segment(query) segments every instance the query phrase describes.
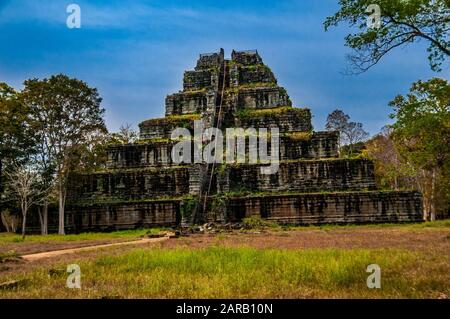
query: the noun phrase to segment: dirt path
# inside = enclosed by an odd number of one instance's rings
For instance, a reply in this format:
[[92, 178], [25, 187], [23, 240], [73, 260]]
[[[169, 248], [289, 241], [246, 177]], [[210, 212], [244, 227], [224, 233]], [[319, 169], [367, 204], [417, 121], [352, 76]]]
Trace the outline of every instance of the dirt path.
[[149, 243], [155, 243], [163, 241], [169, 239], [168, 237], [162, 237], [160, 238], [149, 238], [132, 241], [123, 242], [108, 244], [90, 246], [77, 248], [58, 250], [31, 254], [23, 255], [22, 254], [21, 258], [26, 261], [34, 261], [39, 260], [44, 258], [48, 258], [55, 257], [67, 254], [76, 253], [84, 251], [94, 250], [98, 249], [118, 246], [131, 245], [137, 245]]

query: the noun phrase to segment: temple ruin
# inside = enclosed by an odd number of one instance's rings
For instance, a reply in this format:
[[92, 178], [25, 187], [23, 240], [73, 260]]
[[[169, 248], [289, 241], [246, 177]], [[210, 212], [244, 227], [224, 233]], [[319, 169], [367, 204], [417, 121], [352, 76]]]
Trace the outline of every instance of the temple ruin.
[[[313, 132], [310, 109], [293, 107], [287, 91], [277, 84], [277, 80], [270, 68], [266, 66], [257, 51], [232, 51], [230, 59], [225, 59], [223, 49], [216, 53], [200, 55], [195, 68], [184, 73], [183, 90], [165, 97], [165, 118], [146, 120], [139, 124], [140, 138], [136, 143], [125, 145], [112, 145], [108, 147], [106, 169], [95, 173], [73, 176], [69, 186], [66, 213], [66, 226], [68, 231], [113, 230], [157, 226], [173, 226], [209, 222], [237, 222], [246, 217], [257, 216], [280, 223], [295, 224], [398, 222], [422, 221], [422, 199], [420, 193], [413, 191], [382, 191], [376, 189], [373, 163], [366, 159], [346, 159], [338, 157], [338, 134], [334, 132]], [[171, 130], [180, 127], [193, 131], [194, 120], [201, 120], [205, 127], [217, 127], [223, 130], [228, 127], [257, 128], [278, 127], [280, 132], [279, 169], [275, 174], [265, 175], [260, 172], [261, 163], [245, 164], [175, 164], [171, 156], [172, 148], [177, 141], [171, 139]]]

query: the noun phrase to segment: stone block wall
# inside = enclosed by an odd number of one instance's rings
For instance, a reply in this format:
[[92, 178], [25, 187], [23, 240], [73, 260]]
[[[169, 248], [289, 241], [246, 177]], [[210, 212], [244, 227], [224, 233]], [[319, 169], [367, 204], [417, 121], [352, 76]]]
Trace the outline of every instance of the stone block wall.
[[368, 190], [375, 189], [375, 180], [373, 172], [373, 162], [366, 160], [332, 159], [330, 160], [302, 160], [287, 162], [281, 162], [277, 173], [268, 175], [262, 174], [260, 168], [264, 164], [256, 164], [226, 165], [218, 176], [218, 181], [217, 185], [218, 191], [223, 193], [232, 192], [310, 192], [338, 190], [342, 191], [351, 190]]
[[[166, 140], [160, 141], [149, 141], [145, 143], [134, 144], [114, 145], [109, 146], [106, 151], [107, 155], [106, 167], [109, 169], [127, 169], [151, 167], [162, 167], [177, 166], [181, 164], [173, 163], [171, 153], [173, 147], [178, 141]], [[338, 135], [336, 132], [326, 132], [300, 133], [304, 134], [305, 138], [299, 138], [296, 131], [291, 135], [280, 135], [280, 160], [293, 160], [301, 158], [307, 159], [320, 158], [330, 158], [337, 157], [338, 147], [337, 143]], [[249, 149], [249, 140], [247, 136], [246, 141], [246, 152], [248, 155]], [[224, 149], [226, 146], [226, 137], [224, 137]], [[192, 144], [192, 153], [194, 148]], [[270, 150], [270, 142], [268, 145]]]
[[231, 101], [231, 103], [235, 102], [236, 107], [245, 108], [255, 109], [264, 108], [274, 108], [282, 106], [288, 106], [292, 105], [288, 95], [285, 89], [280, 87], [259, 87], [257, 88], [239, 88], [237, 92], [230, 92], [229, 94]]
[[66, 220], [68, 232], [95, 231], [109, 231], [127, 229], [135, 229], [148, 227], [163, 226], [167, 227], [176, 225], [181, 221], [180, 212], [180, 201], [174, 200], [163, 200], [159, 201], [128, 202], [111, 204], [104, 204], [85, 206], [69, 206], [66, 213], [67, 215]]
[[106, 151], [107, 155], [107, 160], [106, 165], [107, 169], [124, 169], [152, 167], [162, 167], [177, 166], [181, 164], [173, 163], [171, 154], [173, 146], [178, 142], [169, 140], [167, 141], [158, 141], [138, 144], [113, 145], [108, 147]]
[[297, 131], [293, 133], [280, 137], [280, 160], [293, 160], [303, 158], [313, 159], [338, 157], [338, 142], [339, 134], [336, 132], [314, 132], [306, 135], [303, 139]]
[[163, 118], [157, 119], [152, 119], [144, 121], [139, 124], [140, 135], [140, 139], [144, 140], [147, 139], [170, 139], [172, 133], [174, 129], [179, 128], [186, 128], [193, 132], [194, 126], [194, 120], [200, 120], [201, 116], [197, 114], [189, 114], [182, 116], [171, 116]]
[[246, 110], [242, 113], [237, 113], [236, 120], [236, 126], [246, 128], [252, 127], [255, 128], [267, 128], [270, 132], [270, 128], [279, 128], [279, 133], [288, 132], [310, 132], [312, 129], [310, 109], [303, 109], [288, 107], [282, 107], [280, 108], [257, 110]]
[[[195, 91], [191, 92], [187, 91], [173, 94], [166, 97], [166, 116], [177, 115], [197, 113], [201, 113], [207, 111], [208, 101], [209, 97], [206, 91]], [[215, 98], [215, 96], [212, 97]]]
[[260, 56], [256, 50], [252, 51], [237, 51], [233, 50], [231, 54], [231, 61], [241, 64], [245, 65], [249, 65], [262, 64], [262, 60]]
[[195, 68], [195, 70], [207, 69], [214, 68], [219, 68], [224, 59], [224, 51], [222, 48], [219, 52], [215, 53], [213, 53], [201, 54], [198, 60], [197, 59], [197, 64]]
[[371, 192], [354, 192], [284, 195], [261, 196], [234, 198], [229, 199], [226, 205], [228, 221], [239, 221], [246, 217], [255, 216], [260, 216], [279, 223], [294, 224], [353, 223], [411, 222], [422, 222], [422, 195], [417, 192], [384, 192], [375, 191]]
[[104, 173], [86, 174], [71, 177], [68, 193], [68, 202], [77, 202], [81, 203], [90, 202], [105, 202], [127, 200], [153, 199], [167, 197], [180, 197], [184, 195], [189, 195], [190, 188], [189, 167], [171, 167], [173, 168], [156, 169], [158, 168], [125, 170], [110, 170]]
[[184, 74], [183, 83], [183, 89], [186, 90], [199, 90], [209, 88], [211, 88], [213, 83], [212, 82], [212, 73], [213, 71], [209, 69], [205, 69], [207, 70], [190, 71], [186, 71]]
[[276, 85], [277, 81], [273, 73], [267, 66], [263, 65], [256, 65], [252, 66], [236, 66], [238, 70], [234, 70], [234, 76], [238, 78], [231, 80], [232, 86], [249, 85], [255, 83], [260, 83], [264, 86], [264, 83], [269, 83], [272, 85]]

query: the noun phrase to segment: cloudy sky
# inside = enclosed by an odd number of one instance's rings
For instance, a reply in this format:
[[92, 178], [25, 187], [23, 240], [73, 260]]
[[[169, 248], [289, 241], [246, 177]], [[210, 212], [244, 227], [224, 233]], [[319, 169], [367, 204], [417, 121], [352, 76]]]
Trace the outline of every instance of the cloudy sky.
[[[274, 72], [282, 86], [286, 88], [295, 106], [309, 107], [314, 115], [313, 123], [315, 130], [323, 130], [327, 114], [337, 108], [343, 109], [354, 120], [362, 122], [372, 135], [388, 122], [389, 108], [387, 104], [396, 94], [406, 93], [412, 82], [434, 76], [450, 78], [450, 68], [436, 74], [429, 70], [425, 43], [395, 51], [367, 73], [355, 76], [342, 75], [346, 65], [345, 55], [350, 52], [344, 45], [344, 36], [348, 31], [344, 26], [324, 33], [323, 20], [337, 10], [337, 0], [268, 1], [264, 0], [165, 1], [118, 1], [0, 0], [0, 80], [20, 89], [25, 78], [41, 78], [60, 73], [79, 78], [98, 88], [103, 100], [108, 128], [115, 131], [125, 122], [135, 125], [148, 118], [164, 116], [164, 96], [181, 89], [183, 71], [194, 66], [199, 53], [216, 51], [223, 46], [227, 56], [233, 50], [257, 49], [265, 62]], [[68, 29], [66, 8], [71, 2], [81, 6], [81, 29]]]

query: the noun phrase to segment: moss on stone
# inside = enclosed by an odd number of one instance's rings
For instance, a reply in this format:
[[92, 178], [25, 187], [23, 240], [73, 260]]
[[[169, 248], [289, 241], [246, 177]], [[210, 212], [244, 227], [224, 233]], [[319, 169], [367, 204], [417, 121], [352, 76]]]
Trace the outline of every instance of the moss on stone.
[[183, 166], [177, 165], [179, 166], [165, 166], [161, 167], [155, 166], [155, 167], [133, 168], [110, 168], [94, 171], [96, 172], [91, 173], [79, 174], [82, 175], [90, 175], [90, 176], [110, 174], [116, 174], [139, 173], [143, 173], [147, 172], [152, 173], [163, 173], [184, 169], [188, 169], [188, 167], [187, 166]]
[[195, 94], [201, 93], [205, 93], [207, 90], [207, 88], [205, 87], [201, 88], [196, 88], [186, 89], [182, 92], [186, 93]]
[[311, 140], [313, 133], [311, 132], [288, 132], [283, 135], [285, 136], [292, 140], [297, 141], [307, 141]]
[[144, 199], [125, 199], [117, 198], [113, 199], [109, 198], [108, 200], [99, 200], [99, 197], [93, 198], [90, 200], [76, 201], [68, 202], [67, 205], [68, 207], [72, 206], [77, 207], [88, 207], [95, 206], [110, 205], [133, 204], [145, 203], [172, 202], [181, 202], [185, 197], [171, 197], [161, 197], [149, 199], [148, 198]]
[[258, 88], [271, 88], [278, 87], [278, 84], [275, 82], [254, 82], [252, 83], [247, 83], [232, 87], [226, 89], [225, 92], [227, 94], [235, 93], [236, 94], [241, 90], [253, 89]]
[[244, 108], [240, 109], [236, 112], [236, 116], [240, 119], [245, 119], [257, 117], [275, 116], [290, 112], [295, 112], [302, 116], [310, 116], [310, 111], [306, 108], [295, 108], [291, 106], [281, 106], [276, 108], [254, 109]]
[[189, 121], [200, 120], [201, 118], [201, 114], [195, 113], [191, 113], [193, 114], [173, 115], [169, 115], [163, 118], [156, 118], [147, 120], [142, 122], [141, 125], [156, 125], [169, 123], [173, 123], [180, 122], [188, 120]]

